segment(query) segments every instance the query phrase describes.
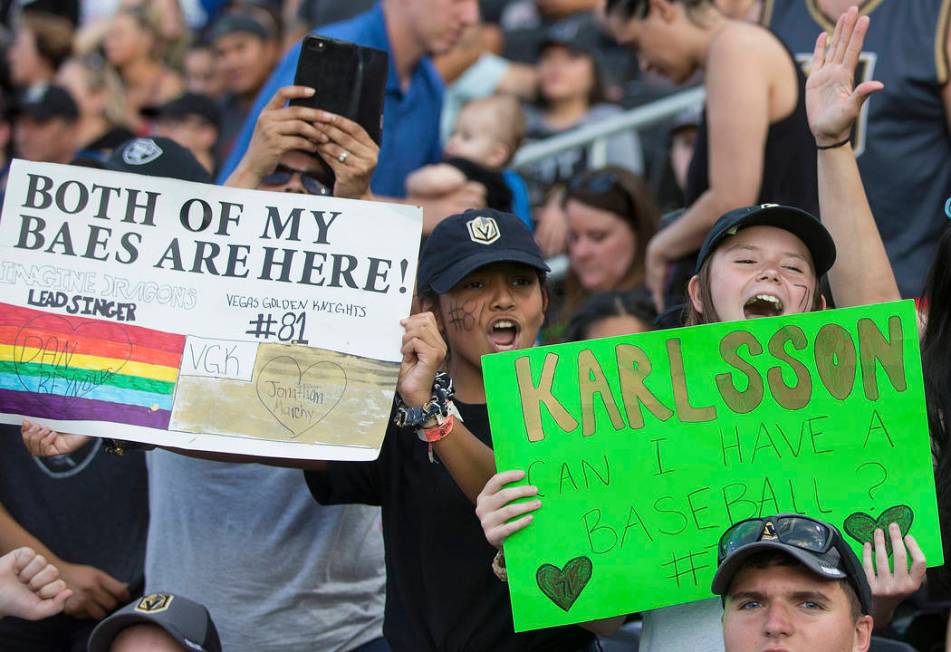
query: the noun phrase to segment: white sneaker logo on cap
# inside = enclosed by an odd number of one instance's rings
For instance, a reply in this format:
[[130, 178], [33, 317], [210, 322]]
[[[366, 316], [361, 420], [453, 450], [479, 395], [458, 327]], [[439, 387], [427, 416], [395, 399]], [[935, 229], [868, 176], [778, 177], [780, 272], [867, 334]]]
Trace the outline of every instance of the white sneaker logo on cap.
[[485, 216], [479, 216], [466, 223], [470, 238], [473, 242], [486, 245], [490, 245], [499, 239], [501, 235], [497, 224], [494, 218]]
[[122, 155], [123, 161], [130, 165], [143, 165], [152, 162], [162, 155], [163, 151], [151, 138], [139, 138], [126, 147]]

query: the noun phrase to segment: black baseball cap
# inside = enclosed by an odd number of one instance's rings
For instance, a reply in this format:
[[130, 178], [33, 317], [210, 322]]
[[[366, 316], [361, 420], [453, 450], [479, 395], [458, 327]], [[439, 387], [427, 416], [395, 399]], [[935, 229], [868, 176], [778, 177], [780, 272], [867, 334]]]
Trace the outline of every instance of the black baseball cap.
[[114, 150], [105, 163], [105, 169], [141, 174], [154, 177], [165, 177], [201, 183], [214, 183], [210, 173], [203, 167], [189, 150], [170, 139], [156, 136], [137, 138], [125, 142]]
[[186, 92], [181, 95], [156, 108], [143, 110], [142, 114], [150, 117], [154, 117], [160, 120], [165, 119], [182, 119], [192, 116], [197, 116], [209, 124], [217, 128], [220, 126], [221, 114], [219, 107], [208, 95], [190, 92]]
[[764, 551], [775, 551], [787, 555], [820, 578], [830, 580], [847, 580], [856, 592], [863, 614], [871, 613], [872, 600], [871, 591], [864, 569], [853, 551], [843, 539], [840, 532], [833, 525], [813, 519], [807, 519], [825, 526], [832, 535], [831, 546], [824, 552], [818, 552], [786, 542], [777, 536], [774, 524], [781, 518], [800, 516], [795, 514], [780, 514], [750, 520], [759, 522], [760, 533], [758, 540], [739, 547], [721, 559], [711, 587], [713, 594], [726, 596], [736, 574], [743, 568], [750, 557]]
[[468, 274], [477, 269], [496, 262], [513, 262], [522, 263], [546, 273], [550, 270], [531, 234], [519, 218], [511, 213], [490, 209], [469, 209], [463, 213], [450, 216], [441, 221], [432, 231], [421, 252], [417, 278], [417, 289], [421, 292], [430, 290], [442, 295], [450, 290]]
[[100, 622], [95, 628], [89, 638], [88, 647], [89, 652], [109, 652], [112, 642], [124, 628], [138, 624], [153, 624], [162, 628], [186, 649], [198, 652], [221, 652], [222, 648], [217, 630], [207, 610], [204, 606], [181, 595], [166, 593], [151, 593], [129, 604]]
[[602, 33], [595, 23], [585, 16], [580, 16], [575, 19], [568, 19], [555, 23], [548, 28], [538, 45], [536, 55], [540, 55], [548, 48], [558, 46], [563, 47], [573, 52], [588, 55], [597, 61], [599, 57], [599, 47], [602, 37]]
[[225, 14], [215, 22], [209, 33], [208, 40], [212, 42], [223, 36], [238, 33], [247, 33], [264, 40], [274, 39], [274, 34], [251, 14], [243, 12], [232, 12]]
[[14, 108], [14, 115], [27, 115], [39, 121], [45, 121], [56, 118], [61, 118], [71, 121], [78, 119], [79, 115], [78, 107], [70, 93], [63, 87], [56, 85], [46, 85], [33, 88], [27, 91], [22, 95]]
[[824, 275], [834, 264], [836, 257], [836, 248], [832, 237], [819, 220], [810, 213], [794, 207], [768, 203], [731, 210], [720, 217], [707, 234], [697, 258], [695, 273], [699, 273], [703, 264], [712, 254], [723, 240], [735, 234], [741, 229], [753, 226], [771, 226], [783, 229], [797, 236], [805, 245], [810, 252], [817, 277]]

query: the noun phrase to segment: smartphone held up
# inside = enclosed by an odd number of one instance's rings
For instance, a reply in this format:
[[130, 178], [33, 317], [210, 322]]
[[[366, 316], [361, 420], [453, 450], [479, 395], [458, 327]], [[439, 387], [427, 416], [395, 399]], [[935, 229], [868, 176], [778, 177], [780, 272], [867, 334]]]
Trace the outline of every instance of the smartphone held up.
[[[302, 105], [327, 111], [345, 117], [359, 124], [379, 146], [381, 140], [383, 107], [388, 68], [388, 56], [385, 51], [335, 39], [312, 35], [305, 38], [302, 44], [294, 81], [295, 85], [315, 88], [315, 94], [308, 98], [292, 100], [291, 104]], [[328, 188], [333, 188], [335, 179], [332, 169], [322, 160], [323, 173], [321, 181]]]

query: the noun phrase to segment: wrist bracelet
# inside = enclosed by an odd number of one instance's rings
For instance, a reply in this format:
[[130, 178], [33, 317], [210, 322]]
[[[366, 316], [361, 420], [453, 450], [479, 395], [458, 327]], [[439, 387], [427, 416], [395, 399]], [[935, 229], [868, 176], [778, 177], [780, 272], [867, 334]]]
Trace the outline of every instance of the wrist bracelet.
[[156, 445], [147, 444], [131, 441], [122, 440], [107, 438], [103, 438], [105, 446], [105, 451], [109, 454], [117, 456], [123, 456], [127, 451], [136, 450], [150, 451], [155, 449]]
[[507, 583], [507, 570], [505, 566], [505, 562], [503, 550], [499, 549], [492, 561], [491, 565], [493, 572], [500, 581]]
[[850, 143], [852, 137], [848, 137], [840, 142], [828, 145], [816, 145], [817, 150], [825, 150], [837, 148], [845, 145]]
[[434, 426], [437, 416], [447, 417], [449, 413], [449, 406], [454, 394], [451, 378], [447, 372], [440, 372], [435, 374], [431, 400], [419, 407], [407, 407], [398, 392], [396, 396], [396, 407], [393, 418], [394, 425], [401, 428], [406, 427], [419, 428], [429, 424]]
[[416, 429], [417, 437], [422, 441], [428, 444], [428, 458], [430, 463], [436, 463], [433, 446], [434, 443], [446, 438], [452, 431], [454, 427], [456, 419], [463, 421], [462, 417], [454, 403], [450, 401], [447, 406], [448, 416], [443, 417], [440, 413], [433, 418], [432, 422], [428, 422], [421, 427]]

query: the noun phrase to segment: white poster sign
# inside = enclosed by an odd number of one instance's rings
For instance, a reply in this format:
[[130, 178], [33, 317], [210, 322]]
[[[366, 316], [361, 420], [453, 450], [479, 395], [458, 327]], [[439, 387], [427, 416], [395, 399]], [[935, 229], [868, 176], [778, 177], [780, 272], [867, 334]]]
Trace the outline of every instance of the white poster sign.
[[296, 458], [365, 460], [377, 457], [390, 411], [401, 357], [401, 319], [409, 315], [422, 221], [418, 207], [222, 187], [86, 168], [16, 160], [10, 170], [0, 222], [0, 421], [17, 424], [25, 416], [65, 431], [193, 449]]

